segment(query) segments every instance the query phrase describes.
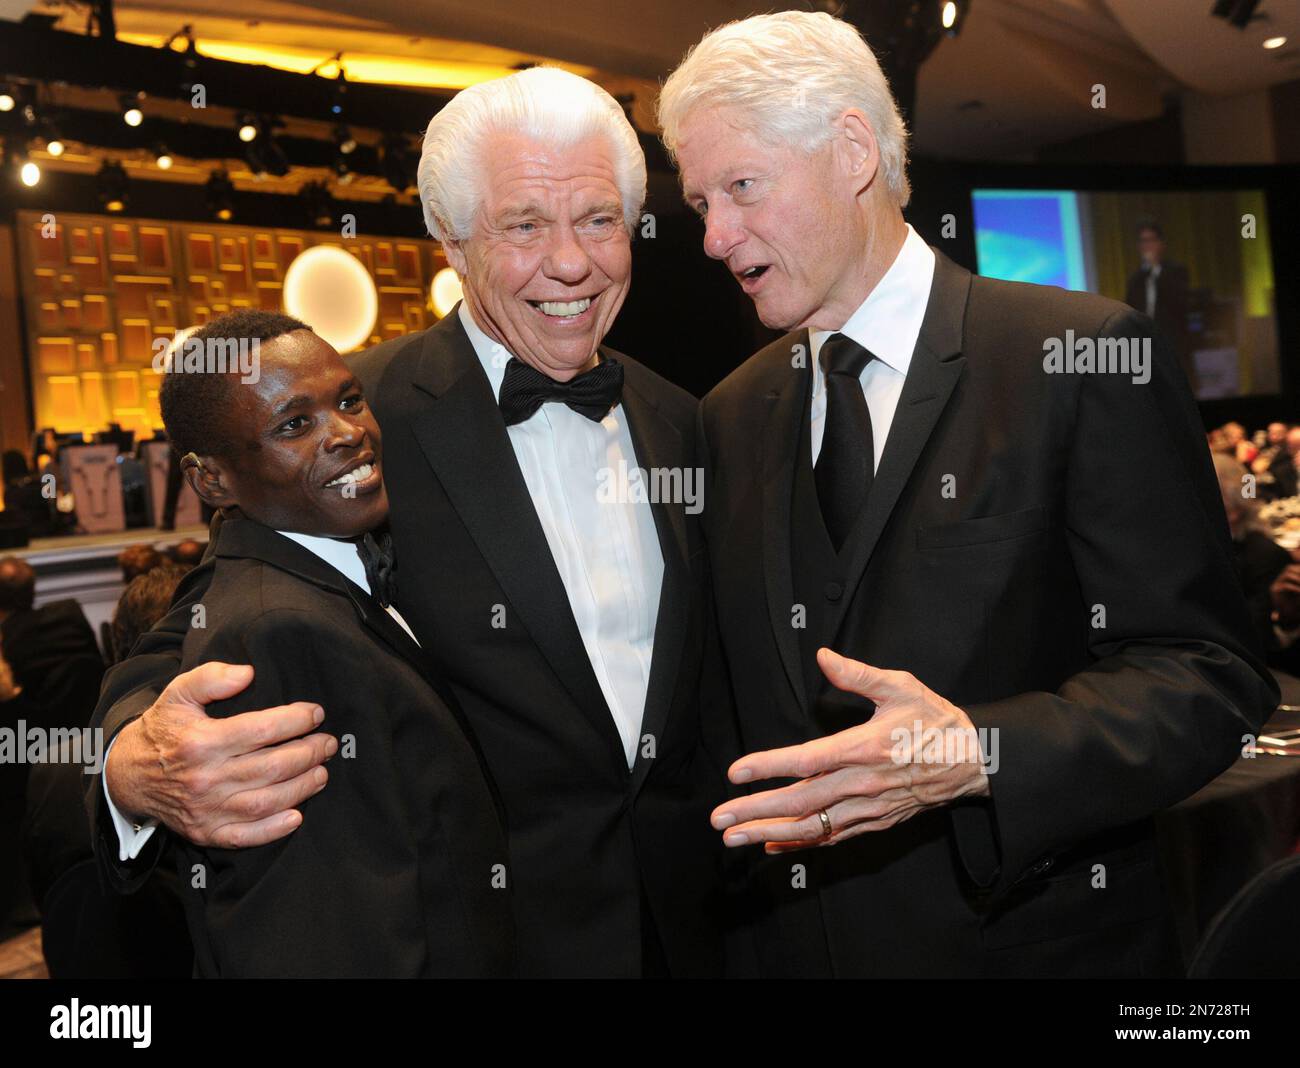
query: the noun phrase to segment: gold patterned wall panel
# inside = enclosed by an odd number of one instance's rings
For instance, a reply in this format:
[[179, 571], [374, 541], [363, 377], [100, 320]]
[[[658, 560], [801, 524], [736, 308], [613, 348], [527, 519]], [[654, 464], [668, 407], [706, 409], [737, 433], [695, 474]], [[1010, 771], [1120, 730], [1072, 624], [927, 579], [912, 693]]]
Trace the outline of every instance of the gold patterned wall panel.
[[65, 214], [53, 219], [34, 212], [18, 212], [17, 227], [27, 340], [37, 427], [53, 426], [60, 432], [95, 432], [113, 421], [147, 436], [161, 427], [158, 405], [159, 376], [152, 367], [156, 339], [171, 339], [179, 328], [202, 324], [231, 309], [251, 307], [280, 310], [284, 274], [298, 254], [317, 243], [337, 244], [354, 254], [375, 280], [379, 295], [379, 312], [369, 344], [426, 328], [436, 319], [428, 303], [432, 276], [447, 263], [432, 241], [361, 235], [347, 240], [331, 234], [268, 228]]

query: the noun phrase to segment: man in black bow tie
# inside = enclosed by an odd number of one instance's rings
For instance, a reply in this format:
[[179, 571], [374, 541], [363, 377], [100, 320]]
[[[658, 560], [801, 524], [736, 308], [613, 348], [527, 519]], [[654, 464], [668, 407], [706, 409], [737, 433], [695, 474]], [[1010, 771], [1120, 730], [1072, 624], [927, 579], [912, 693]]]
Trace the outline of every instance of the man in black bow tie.
[[[696, 501], [646, 498], [645, 485], [674, 485], [641, 472], [694, 472], [695, 400], [637, 362], [601, 347], [630, 287], [632, 230], [644, 198], [647, 172], [637, 138], [618, 104], [594, 84], [557, 69], [533, 69], [465, 90], [437, 114], [428, 129], [418, 177], [426, 220], [463, 282], [465, 301], [433, 328], [379, 345], [351, 361], [384, 431], [391, 532], [400, 574], [397, 604], [427, 654], [451, 683], [501, 792], [508, 826], [520, 972], [532, 976], [715, 975], [723, 969], [719, 872], [723, 852], [707, 821], [726, 784], [715, 752], [731, 746], [726, 688], [704, 670], [710, 628]], [[90, 792], [110, 879], [128, 886], [150, 866], [133, 827], [157, 819], [200, 844], [244, 846], [288, 834], [324, 760], [325, 737], [296, 715], [263, 713], [215, 724], [201, 717], [215, 679], [194, 673], [176, 678], [173, 650], [201, 588], [188, 597], [108, 682], [99, 712], [110, 735], [119, 730], [105, 774], [108, 789]]]

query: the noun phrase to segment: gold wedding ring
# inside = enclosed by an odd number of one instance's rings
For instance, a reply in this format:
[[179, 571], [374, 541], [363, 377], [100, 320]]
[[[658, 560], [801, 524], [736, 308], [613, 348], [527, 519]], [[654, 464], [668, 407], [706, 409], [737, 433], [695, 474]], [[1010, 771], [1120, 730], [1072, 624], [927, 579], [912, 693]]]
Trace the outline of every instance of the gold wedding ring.
[[822, 825], [824, 836], [828, 838], [832, 836], [832, 826], [830, 818], [825, 810], [821, 810], [818, 814]]

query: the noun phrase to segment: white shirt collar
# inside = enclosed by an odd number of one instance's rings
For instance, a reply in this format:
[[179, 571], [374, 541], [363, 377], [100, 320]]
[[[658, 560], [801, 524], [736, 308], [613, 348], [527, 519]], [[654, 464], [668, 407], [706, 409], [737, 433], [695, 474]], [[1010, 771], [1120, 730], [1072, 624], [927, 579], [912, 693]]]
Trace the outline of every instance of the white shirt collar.
[[467, 302], [463, 300], [459, 303], [458, 314], [462, 325], [486, 374], [494, 396], [499, 402], [499, 395], [505, 372], [506, 365], [513, 356], [502, 345], [491, 338], [479, 327], [469, 310]]
[[[908, 223], [906, 240], [889, 269], [839, 331], [865, 347], [880, 361], [903, 375], [907, 373], [928, 303], [935, 267], [935, 253]], [[835, 331], [811, 330], [810, 338], [816, 378], [820, 381], [821, 371], [818, 361], [822, 344]]]
[[354, 543], [347, 541], [295, 532], [278, 531], [285, 537], [299, 544], [367, 592], [371, 592], [362, 562]]

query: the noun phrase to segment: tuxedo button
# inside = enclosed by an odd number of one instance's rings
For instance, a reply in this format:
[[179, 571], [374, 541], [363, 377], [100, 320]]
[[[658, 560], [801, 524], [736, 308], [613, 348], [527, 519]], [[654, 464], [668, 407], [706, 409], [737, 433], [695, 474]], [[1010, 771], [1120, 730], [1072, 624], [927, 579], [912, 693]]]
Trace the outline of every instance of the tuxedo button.
[[1035, 876], [1046, 874], [1054, 866], [1054, 862], [1053, 858], [1044, 858], [1034, 865], [1031, 869], [1031, 874]]
[[824, 589], [824, 593], [827, 599], [832, 602], [838, 602], [841, 598], [843, 594], [843, 587], [840, 583], [834, 582], [826, 582]]

